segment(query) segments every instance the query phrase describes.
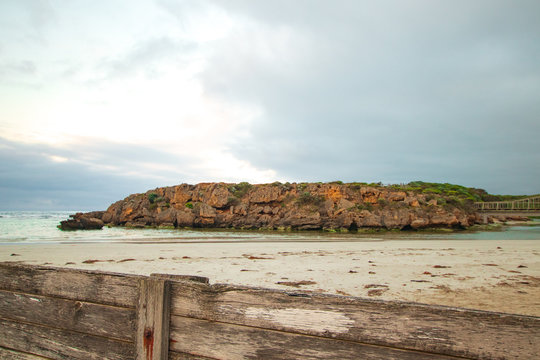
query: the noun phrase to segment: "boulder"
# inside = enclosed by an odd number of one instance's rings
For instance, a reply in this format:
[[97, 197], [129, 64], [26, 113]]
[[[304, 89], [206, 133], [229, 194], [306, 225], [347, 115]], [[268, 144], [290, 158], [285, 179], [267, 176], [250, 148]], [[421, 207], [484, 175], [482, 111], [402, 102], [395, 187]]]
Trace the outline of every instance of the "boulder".
[[[71, 219], [65, 220], [60, 222], [59, 229], [64, 230], [91, 230], [102, 229], [105, 223], [100, 219], [92, 216], [97, 215], [94, 213], [89, 213], [85, 214], [81, 213], [77, 213], [73, 215], [70, 215]], [[103, 215], [103, 212], [100, 212], [100, 215]]]
[[395, 201], [393, 202], [403, 201], [406, 199], [407, 195], [405, 192], [399, 191], [397, 192], [390, 192], [386, 195], [386, 199], [389, 201]]
[[327, 216], [329, 217], [333, 215], [334, 206], [334, 202], [332, 200], [328, 199], [320, 206], [320, 208], [319, 213], [320, 211], [321, 215]]
[[378, 228], [383, 226], [380, 216], [371, 212], [367, 210], [362, 210], [359, 215], [356, 219], [356, 226], [359, 228], [365, 228], [363, 227], [372, 228]]
[[157, 225], [168, 224], [173, 224], [176, 220], [177, 214], [177, 210], [173, 208], [170, 208], [159, 212], [155, 217], [155, 222]]
[[429, 225], [431, 226], [438, 227], [442, 226], [447, 227], [452, 227], [459, 224], [459, 222], [457, 218], [454, 214], [448, 213], [437, 213], [429, 217]]
[[102, 229], [104, 225], [104, 223], [101, 219], [90, 217], [82, 217], [80, 220], [83, 229]]
[[220, 183], [210, 188], [205, 195], [207, 196], [203, 196], [203, 201], [212, 207], [216, 208], [220, 208], [225, 207], [228, 203], [230, 195], [228, 188], [223, 184]]
[[282, 220], [282, 224], [293, 228], [304, 229], [312, 229], [321, 228], [321, 218], [320, 213], [317, 212], [313, 213], [300, 209], [296, 211], [290, 212], [287, 217]]
[[429, 224], [429, 220], [425, 218], [418, 218], [413, 220], [412, 221], [410, 225], [412, 229], [419, 229], [427, 227]]
[[176, 214], [176, 223], [178, 227], [192, 227], [194, 223], [195, 216], [191, 210], [187, 209], [182, 211], [178, 211]]
[[204, 218], [215, 218], [217, 213], [216, 214], [216, 210], [211, 206], [207, 204], [203, 203], [200, 203], [198, 207], [199, 213], [199, 217]]
[[342, 199], [339, 199], [336, 205], [337, 207], [337, 209], [347, 209], [354, 208], [356, 204], [344, 198], [340, 198]]
[[410, 212], [405, 209], [389, 209], [391, 210], [386, 210], [382, 212], [381, 219], [382, 223], [386, 229], [401, 229], [411, 224], [410, 217]]
[[413, 207], [419, 207], [420, 205], [419, 200], [413, 197], [408, 197], [404, 200], [407, 205]]
[[363, 202], [374, 204], [376, 204], [378, 200], [381, 193], [378, 189], [371, 187], [361, 187], [360, 192]]
[[94, 211], [90, 212], [84, 213], [84, 217], [90, 218], [101, 219], [102, 219], [102, 217], [105, 213], [105, 211]]
[[192, 191], [190, 190], [190, 186], [186, 184], [176, 186], [172, 187], [172, 190], [170, 200], [170, 204], [175, 208], [181, 210], [184, 208], [186, 203], [192, 201]]
[[244, 203], [241, 204], [237, 206], [234, 206], [233, 211], [234, 214], [237, 215], [242, 216], [246, 216], [248, 212], [248, 205]]
[[258, 187], [250, 192], [249, 197], [249, 201], [253, 203], [263, 203], [261, 204], [273, 202], [278, 200], [281, 194], [281, 189], [279, 186], [267, 185], [263, 185], [265, 186]]

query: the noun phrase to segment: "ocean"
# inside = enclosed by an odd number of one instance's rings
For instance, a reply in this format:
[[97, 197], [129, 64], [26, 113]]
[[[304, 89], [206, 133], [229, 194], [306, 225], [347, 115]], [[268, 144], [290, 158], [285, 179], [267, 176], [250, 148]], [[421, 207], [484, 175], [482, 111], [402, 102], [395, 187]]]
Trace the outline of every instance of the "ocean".
[[[206, 229], [132, 229], [117, 227], [105, 227], [101, 230], [69, 231], [62, 231], [56, 228], [60, 221], [65, 219], [77, 211], [0, 211], [0, 244], [37, 244], [60, 243], [147, 243], [162, 242], [166, 243], [229, 242], [297, 242], [308, 241], [313, 242], [356, 241], [415, 240], [449, 239], [456, 240], [540, 240], [540, 226], [516, 226], [506, 227], [500, 231], [481, 231], [475, 232], [467, 231], [431, 233], [427, 232], [393, 232], [367, 233], [331, 233], [312, 231], [290, 232], [266, 231], [249, 231]], [[540, 225], [540, 218], [534, 221]]]

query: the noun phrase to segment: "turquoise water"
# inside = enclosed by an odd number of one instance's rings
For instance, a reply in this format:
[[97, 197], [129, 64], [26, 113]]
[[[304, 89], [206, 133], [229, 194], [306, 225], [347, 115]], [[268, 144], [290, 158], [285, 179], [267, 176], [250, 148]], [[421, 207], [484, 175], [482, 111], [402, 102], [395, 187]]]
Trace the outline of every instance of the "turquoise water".
[[75, 231], [59, 231], [56, 226], [75, 211], [55, 211], [51, 212], [23, 211], [5, 211], [0, 213], [0, 244], [76, 243], [117, 242], [231, 242], [304, 241], [326, 242], [335, 241], [363, 241], [408, 240], [451, 239], [460, 240], [540, 240], [540, 226], [520, 226], [508, 227], [501, 231], [462, 232], [444, 233], [405, 232], [392, 232], [371, 234], [308, 232], [267, 232], [219, 230], [147, 229], [105, 228], [101, 230]]

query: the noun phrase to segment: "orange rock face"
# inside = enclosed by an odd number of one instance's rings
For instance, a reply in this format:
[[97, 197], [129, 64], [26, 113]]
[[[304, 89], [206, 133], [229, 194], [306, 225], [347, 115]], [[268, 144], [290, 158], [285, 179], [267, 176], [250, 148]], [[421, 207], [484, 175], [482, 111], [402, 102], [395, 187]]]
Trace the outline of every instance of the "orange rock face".
[[372, 187], [362, 187], [360, 190], [360, 194], [364, 203], [376, 204], [378, 201], [379, 197], [381, 193], [382, 192], [377, 189]]
[[331, 185], [326, 192], [326, 197], [331, 200], [335, 203], [339, 201], [339, 200], [343, 198], [343, 193], [341, 192], [341, 188], [337, 185]]
[[172, 196], [170, 203], [176, 208], [183, 208], [188, 201], [191, 197], [191, 192], [182, 185], [178, 186], [173, 187]]
[[230, 195], [228, 190], [224, 184], [218, 184], [214, 186], [206, 192], [204, 198], [203, 196], [203, 201], [212, 207], [217, 208], [221, 208], [227, 205], [228, 199]]
[[278, 186], [268, 185], [257, 187], [256, 191], [251, 192], [249, 196], [249, 201], [253, 203], [269, 203], [273, 202], [278, 201], [281, 195], [281, 190]]
[[151, 190], [143, 194], [134, 194], [113, 204], [102, 214], [101, 219], [104, 223], [120, 226], [159, 226], [237, 228], [294, 229], [345, 229], [354, 230], [364, 228], [399, 229], [417, 229], [429, 227], [468, 227], [480, 218], [468, 210], [449, 205], [442, 201], [443, 206], [439, 205], [436, 199], [427, 200], [425, 195], [401, 191], [381, 186], [362, 186], [355, 184], [320, 183], [284, 184], [277, 183], [256, 185], [217, 183], [202, 183], [195, 185], [185, 184]]

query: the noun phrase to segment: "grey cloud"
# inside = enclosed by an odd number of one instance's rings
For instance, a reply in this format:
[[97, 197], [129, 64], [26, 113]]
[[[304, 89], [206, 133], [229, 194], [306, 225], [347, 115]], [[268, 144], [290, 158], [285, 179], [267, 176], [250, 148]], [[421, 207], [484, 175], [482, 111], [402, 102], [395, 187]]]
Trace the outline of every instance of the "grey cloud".
[[25, 60], [21, 60], [21, 61], [9, 63], [1, 64], [0, 67], [0, 74], [9, 75], [34, 75], [37, 69], [36, 65], [33, 61]]
[[30, 19], [33, 26], [37, 32], [41, 32], [44, 28], [52, 23], [56, 20], [55, 12], [49, 0], [39, 0], [30, 2], [29, 11]]
[[[113, 202], [133, 193], [142, 192], [155, 187], [193, 181], [183, 170], [189, 171], [190, 167], [188, 160], [157, 150], [141, 146], [106, 142], [81, 142], [77, 145], [62, 148], [45, 145], [32, 145], [13, 142], [0, 138], [0, 196], [2, 200], [0, 209], [23, 210], [55, 210], [66, 209], [81, 210], [104, 209]], [[178, 165], [178, 171], [144, 170], [144, 163]], [[70, 158], [68, 162], [54, 162], [49, 156], [56, 156]]]
[[47, 45], [47, 36], [46, 32], [58, 21], [57, 15], [51, 1], [47, 0], [19, 1], [9, 0], [5, 0], [0, 3], [0, 26], [6, 34], [12, 37], [8, 40], [6, 37], [6, 41], [13, 41], [45, 45]]
[[230, 101], [252, 102], [261, 106], [264, 112], [251, 129], [250, 140], [229, 143], [231, 151], [261, 168], [273, 168], [282, 176], [295, 180], [332, 180], [406, 182], [415, 179], [459, 183], [501, 193], [539, 193], [540, 189], [537, 179], [540, 172], [540, 153], [536, 142], [540, 131], [540, 70], [538, 66], [540, 46], [535, 37], [540, 33], [540, 3], [533, 1], [520, 2], [520, 6], [504, 1], [452, 2], [415, 1], [411, 2], [310, 1], [306, 2], [278, 2], [231, 1], [226, 3], [214, 2], [234, 15], [241, 14], [272, 29], [284, 26], [296, 35], [290, 48], [276, 56], [287, 61], [272, 63], [255, 51], [239, 51], [242, 45], [254, 48], [250, 34], [237, 32], [218, 47], [203, 78], [207, 92]]
[[98, 66], [98, 70], [105, 71], [105, 79], [123, 78], [134, 74], [141, 71], [148, 76], [154, 76], [159, 73], [160, 69], [159, 67], [162, 62], [174, 62], [180, 67], [185, 60], [196, 48], [196, 44], [186, 41], [175, 39], [165, 36], [162, 37], [149, 39], [135, 44], [128, 52], [118, 57], [106, 59]]
[[184, 23], [189, 20], [187, 19], [195, 12], [200, 12], [204, 10], [211, 2], [193, 1], [187, 1], [165, 0], [156, 0], [155, 3], [163, 12], [175, 18], [180, 21], [180, 26], [184, 27]]

